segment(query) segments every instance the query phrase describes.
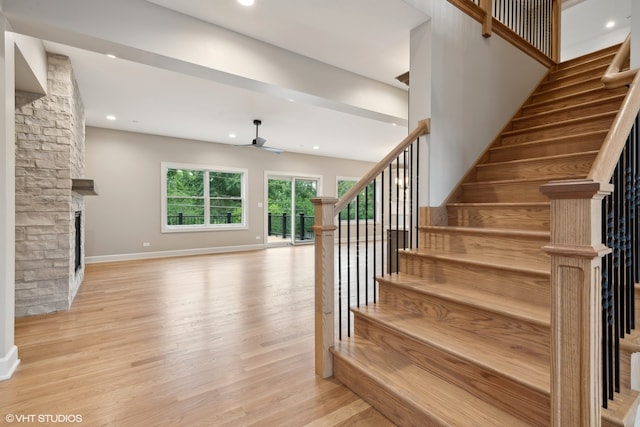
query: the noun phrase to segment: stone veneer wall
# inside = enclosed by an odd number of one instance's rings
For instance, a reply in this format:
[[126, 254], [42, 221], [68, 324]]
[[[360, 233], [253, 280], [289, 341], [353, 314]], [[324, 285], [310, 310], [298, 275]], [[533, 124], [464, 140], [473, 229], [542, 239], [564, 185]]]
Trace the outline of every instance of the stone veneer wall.
[[[72, 178], [84, 178], [84, 146], [85, 142], [84, 109], [69, 58], [61, 55], [48, 54], [48, 94], [44, 96], [21, 92], [16, 94], [16, 317], [68, 310], [84, 277], [84, 262], [79, 270], [75, 272], [75, 211], [84, 212], [84, 202], [82, 196], [72, 192]], [[82, 217], [82, 239], [84, 239], [84, 217]], [[84, 258], [84, 241], [82, 245]]]

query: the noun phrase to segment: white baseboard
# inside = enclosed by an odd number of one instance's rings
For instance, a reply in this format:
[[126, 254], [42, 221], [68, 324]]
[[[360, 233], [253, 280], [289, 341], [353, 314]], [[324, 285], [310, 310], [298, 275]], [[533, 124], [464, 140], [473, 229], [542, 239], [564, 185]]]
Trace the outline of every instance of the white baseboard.
[[225, 247], [201, 248], [165, 251], [147, 252], [128, 254], [123, 254], [99, 256], [91, 256], [85, 257], [85, 264], [104, 263], [110, 262], [125, 261], [148, 259], [197, 255], [221, 253], [238, 252], [246, 251], [261, 250], [265, 248], [264, 244], [256, 245], [231, 246]]
[[8, 353], [0, 359], [0, 381], [9, 379], [13, 374], [17, 368], [20, 362], [20, 359], [18, 359], [18, 349], [14, 344], [10, 349]]

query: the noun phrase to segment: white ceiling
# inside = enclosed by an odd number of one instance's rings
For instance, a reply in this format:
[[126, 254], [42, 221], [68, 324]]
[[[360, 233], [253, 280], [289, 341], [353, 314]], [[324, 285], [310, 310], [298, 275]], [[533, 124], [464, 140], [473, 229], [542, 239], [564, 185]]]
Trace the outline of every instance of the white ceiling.
[[[112, 0], [57, 0], [55, 8], [38, 0], [2, 0], [3, 10], [16, 31], [43, 39], [47, 50], [70, 56], [86, 110], [86, 125], [230, 144], [248, 144], [255, 135], [254, 118], [263, 119], [260, 135], [268, 140], [267, 144], [293, 152], [377, 161], [407, 134], [406, 113], [381, 114], [308, 94], [302, 94], [293, 86], [281, 84], [257, 90], [251, 84], [237, 85], [198, 75], [207, 58], [193, 60], [187, 64], [181, 58], [168, 68], [162, 50], [172, 43], [178, 43], [190, 30], [182, 26], [172, 26], [168, 13], [191, 20], [193, 25], [209, 24], [274, 45], [294, 53], [378, 82], [393, 92], [407, 90], [394, 78], [409, 69], [409, 31], [429, 18], [400, 0], [257, 0], [252, 8], [243, 7], [234, 0]], [[126, 34], [158, 46], [158, 51], [133, 49], [116, 60], [106, 57], [105, 45], [100, 39], [123, 40]], [[607, 11], [620, 15], [630, 8], [630, 0], [581, 0], [575, 9], [597, 1]], [[142, 29], [154, 26], [166, 36], [163, 40], [149, 40], [153, 34], [138, 34], [132, 26], [137, 21]], [[94, 31], [91, 22], [108, 7], [117, 8], [114, 20], [105, 15], [103, 27]], [[593, 33], [579, 36], [590, 38], [601, 36], [609, 31], [596, 25]], [[145, 14], [160, 10], [166, 18], [151, 22]], [[232, 50], [222, 61], [232, 68], [236, 59]], [[317, 85], [331, 85], [332, 79], [316, 79]], [[117, 116], [117, 121], [105, 120], [108, 113]], [[597, 9], [594, 19], [603, 15], [602, 9]], [[110, 45], [116, 48], [126, 42], [119, 41]], [[273, 70], [248, 70], [257, 74]], [[563, 37], [570, 26], [563, 23]], [[314, 76], [299, 76], [313, 82]], [[230, 132], [238, 135], [235, 139], [229, 137]], [[168, 46], [180, 50], [181, 46]]]
[[[374, 161], [382, 157], [406, 136], [407, 106], [401, 114], [378, 115], [332, 104], [312, 96], [294, 96], [285, 86], [260, 90], [225, 84], [158, 66], [164, 58], [140, 61], [108, 58], [99, 48], [88, 50], [81, 41], [69, 43], [69, 35], [60, 36], [55, 16], [46, 18], [46, 25], [31, 20], [30, 11], [23, 0], [3, 0], [4, 10], [16, 31], [43, 38], [47, 51], [70, 56], [85, 107], [87, 125], [231, 144], [248, 144], [255, 135], [254, 118], [261, 119], [260, 136], [267, 139], [267, 145], [294, 152]], [[406, 97], [406, 88], [394, 78], [409, 69], [409, 31], [425, 20], [425, 16], [400, 0], [259, 0], [251, 8], [242, 7], [234, 0], [127, 0], [142, 7], [170, 9], [173, 14], [183, 14], [280, 47], [292, 52], [379, 82]], [[43, 13], [38, 2], [33, 1], [33, 12]], [[105, 120], [108, 113], [117, 116], [117, 121]], [[137, 10], [122, 10], [131, 17]], [[114, 31], [126, 23], [114, 23]], [[75, 28], [73, 37], [83, 37]], [[228, 137], [232, 133], [238, 135], [235, 139]], [[130, 3], [120, 2], [125, 9]]]

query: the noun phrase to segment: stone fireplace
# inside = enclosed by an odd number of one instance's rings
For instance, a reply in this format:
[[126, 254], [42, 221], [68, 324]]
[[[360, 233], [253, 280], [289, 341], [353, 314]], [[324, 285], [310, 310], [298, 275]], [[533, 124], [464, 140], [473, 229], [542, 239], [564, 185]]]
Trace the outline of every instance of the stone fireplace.
[[64, 56], [48, 54], [48, 94], [44, 96], [23, 92], [16, 92], [16, 258], [15, 311], [17, 317], [68, 310], [84, 278], [84, 202], [83, 195], [72, 189], [73, 179], [84, 178], [84, 110], [69, 58]]

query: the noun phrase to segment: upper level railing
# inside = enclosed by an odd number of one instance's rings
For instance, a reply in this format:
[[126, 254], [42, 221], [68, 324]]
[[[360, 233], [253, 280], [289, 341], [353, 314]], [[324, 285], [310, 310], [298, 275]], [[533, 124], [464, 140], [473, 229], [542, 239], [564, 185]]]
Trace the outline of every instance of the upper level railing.
[[[352, 333], [351, 306], [359, 307], [377, 301], [376, 275], [392, 274], [397, 271], [399, 260], [399, 250], [418, 246], [419, 194], [420, 137], [429, 133], [431, 124], [428, 119], [422, 121], [400, 144], [378, 163], [341, 198], [323, 197], [312, 199], [315, 206], [315, 249], [316, 257], [315, 280], [316, 340], [315, 349], [316, 373], [324, 378], [333, 375], [332, 358], [328, 350], [334, 343], [336, 330], [339, 338]], [[335, 257], [336, 237], [338, 252]]]
[[586, 179], [551, 182], [542, 186], [541, 191], [551, 199], [551, 244], [544, 248], [551, 256], [551, 402], [552, 426], [600, 425], [600, 410], [620, 387], [620, 362], [619, 341], [634, 325], [634, 289], [638, 279], [638, 224], [640, 185], [638, 166], [638, 114], [640, 110], [640, 72], [622, 70], [630, 49], [626, 40], [603, 79], [603, 83], [610, 88], [631, 84], [625, 98]]
[[447, 0], [477, 20], [482, 23], [483, 36], [488, 37], [495, 32], [539, 61], [548, 66], [559, 61], [559, 37], [561, 8], [558, 0]]

